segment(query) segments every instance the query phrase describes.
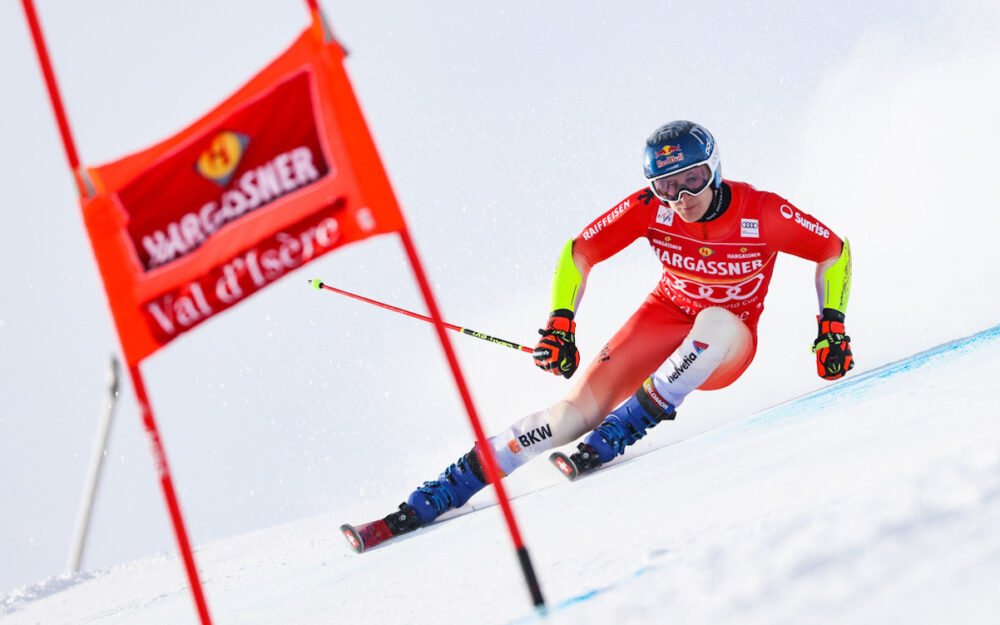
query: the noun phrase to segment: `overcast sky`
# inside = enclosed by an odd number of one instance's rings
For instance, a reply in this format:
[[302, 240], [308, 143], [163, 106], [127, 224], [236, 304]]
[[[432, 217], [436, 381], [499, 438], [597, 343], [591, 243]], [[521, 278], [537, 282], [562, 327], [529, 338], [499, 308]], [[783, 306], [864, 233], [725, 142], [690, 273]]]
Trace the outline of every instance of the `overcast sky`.
[[[643, 183], [640, 156], [645, 137], [664, 121], [686, 117], [710, 127], [721, 146], [723, 174], [782, 194], [853, 241], [856, 276], [847, 326], [862, 370], [1000, 322], [993, 249], [1000, 230], [992, 189], [1000, 105], [1000, 9], [995, 2], [671, 2], [323, 3], [330, 23], [349, 51], [350, 74], [448, 321], [527, 344], [547, 315], [549, 278], [562, 243]], [[197, 544], [329, 510], [370, 507], [373, 518], [468, 449], [472, 439], [433, 334], [426, 324], [306, 287], [308, 277], [422, 311], [401, 247], [389, 236], [332, 253], [189, 333], [142, 365], [192, 539]], [[0, 175], [5, 193], [0, 230], [0, 592], [62, 572], [104, 393], [104, 367], [117, 342], [20, 4], [0, 3], [0, 65], [4, 87], [0, 115]], [[308, 21], [303, 2], [205, 2], [137, 3], [36, 0], [82, 159], [91, 165], [112, 160], [176, 132], [220, 101], [289, 44]], [[781, 260], [760, 329], [761, 349], [747, 376], [729, 389], [688, 399], [677, 422], [642, 444], [657, 446], [820, 386], [808, 348], [815, 332], [815, 296], [808, 262]], [[114, 424], [85, 566], [105, 567], [175, 546], [129, 384], [125, 384]], [[524, 355], [456, 335], [453, 339], [490, 432], [559, 398], [570, 383], [536, 372]], [[640, 242], [593, 272], [578, 320], [582, 356], [589, 360], [656, 282], [659, 265]], [[514, 492], [550, 478], [547, 467], [530, 467], [511, 481]]]

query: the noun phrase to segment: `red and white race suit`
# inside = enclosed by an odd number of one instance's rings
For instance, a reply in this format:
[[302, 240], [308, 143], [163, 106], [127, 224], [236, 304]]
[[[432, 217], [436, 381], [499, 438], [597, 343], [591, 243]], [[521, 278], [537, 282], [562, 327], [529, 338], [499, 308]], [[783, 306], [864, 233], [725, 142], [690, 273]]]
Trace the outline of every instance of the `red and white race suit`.
[[821, 222], [774, 193], [759, 191], [745, 182], [724, 181], [732, 194], [725, 213], [710, 222], [686, 223], [647, 189], [639, 190], [587, 226], [574, 240], [573, 252], [592, 266], [610, 257], [641, 237], [645, 237], [663, 268], [661, 279], [651, 294], [586, 369], [568, 399], [604, 415], [631, 394], [672, 354], [689, 332], [698, 313], [708, 307], [721, 307], [735, 314], [753, 334], [752, 344], [739, 359], [729, 362], [699, 387], [705, 390], [724, 387], [736, 380], [750, 363], [756, 348], [756, 330], [779, 251], [819, 263], [840, 255], [843, 241]]

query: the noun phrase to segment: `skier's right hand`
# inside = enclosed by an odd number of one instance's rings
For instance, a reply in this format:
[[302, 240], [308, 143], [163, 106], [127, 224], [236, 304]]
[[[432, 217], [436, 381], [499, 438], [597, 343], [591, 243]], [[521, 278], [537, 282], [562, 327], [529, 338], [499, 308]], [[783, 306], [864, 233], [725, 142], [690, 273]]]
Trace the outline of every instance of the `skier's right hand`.
[[580, 357], [575, 344], [575, 323], [572, 318], [573, 312], [566, 310], [556, 310], [551, 313], [545, 328], [539, 330], [541, 338], [535, 348], [533, 354], [535, 364], [539, 367], [556, 375], [561, 375], [567, 378], [571, 377], [579, 365]]

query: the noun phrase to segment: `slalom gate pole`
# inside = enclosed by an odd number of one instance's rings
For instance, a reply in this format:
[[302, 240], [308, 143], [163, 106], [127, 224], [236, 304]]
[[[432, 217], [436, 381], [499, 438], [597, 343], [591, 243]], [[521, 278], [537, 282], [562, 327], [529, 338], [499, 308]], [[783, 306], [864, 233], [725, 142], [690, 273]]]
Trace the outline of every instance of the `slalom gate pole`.
[[[314, 279], [309, 282], [317, 290], [323, 289], [337, 293], [427, 322], [435, 323], [433, 318], [380, 302], [346, 291], [327, 285], [318, 279]], [[460, 333], [524, 352], [533, 354], [533, 348], [517, 344], [507, 340], [494, 337], [477, 331], [451, 324], [441, 321], [442, 325], [446, 328]]]
[[35, 8], [32, 0], [22, 0], [23, 7], [39, 60], [50, 100], [62, 140], [70, 169], [74, 177], [80, 197], [88, 197], [94, 194], [92, 186], [80, 165], [80, 161], [56, 80]]
[[[149, 402], [138, 363], [128, 363], [130, 376], [139, 405], [143, 423], [150, 442], [154, 463], [168, 508], [198, 614], [202, 625], [211, 625], [210, 616], [181, 514], [178, 501], [169, 471], [163, 446]], [[32, 0], [21, 0], [39, 60], [70, 168], [74, 176], [80, 197], [85, 198], [93, 195], [94, 191], [81, 164], [69, 125], [34, 5]]]
[[446, 326], [442, 320], [425, 273], [407, 228], [403, 228], [399, 233], [407, 255], [425, 301], [463, 402], [476, 437], [476, 444], [488, 482], [492, 483], [496, 491], [498, 502], [502, 510], [531, 598], [536, 609], [544, 612], [545, 602], [526, 547], [524, 545], [506, 493], [501, 481], [502, 476], [497, 466], [495, 457], [479, 418], [453, 349], [445, 331]]
[[179, 503], [170, 473], [165, 452], [151, 407], [140, 369], [138, 364], [129, 364], [129, 371], [134, 390], [139, 404], [142, 420], [150, 445], [156, 472], [160, 482], [170, 515], [195, 604], [202, 625], [211, 625], [210, 615], [181, 513]]

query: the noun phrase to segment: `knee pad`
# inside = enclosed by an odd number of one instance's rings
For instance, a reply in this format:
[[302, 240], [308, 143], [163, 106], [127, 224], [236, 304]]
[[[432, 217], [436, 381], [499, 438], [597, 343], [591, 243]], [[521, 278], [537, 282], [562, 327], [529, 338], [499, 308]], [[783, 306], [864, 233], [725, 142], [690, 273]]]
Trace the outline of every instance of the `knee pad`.
[[710, 307], [700, 313], [691, 332], [692, 336], [701, 337], [702, 342], [710, 344], [714, 343], [725, 346], [726, 350], [720, 362], [704, 382], [696, 388], [703, 390], [715, 390], [727, 386], [736, 380], [751, 362], [755, 351], [755, 338], [749, 328], [733, 312], [717, 307]]

